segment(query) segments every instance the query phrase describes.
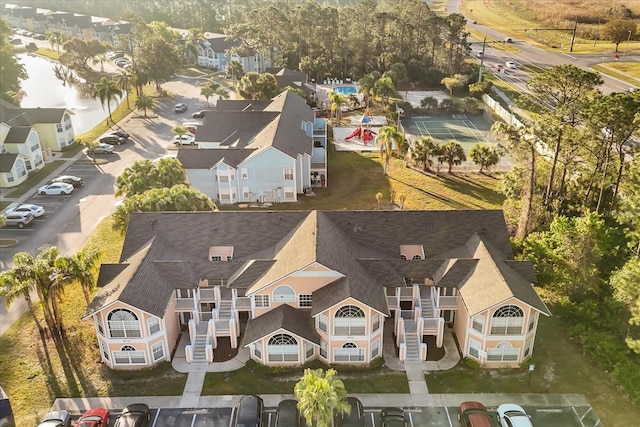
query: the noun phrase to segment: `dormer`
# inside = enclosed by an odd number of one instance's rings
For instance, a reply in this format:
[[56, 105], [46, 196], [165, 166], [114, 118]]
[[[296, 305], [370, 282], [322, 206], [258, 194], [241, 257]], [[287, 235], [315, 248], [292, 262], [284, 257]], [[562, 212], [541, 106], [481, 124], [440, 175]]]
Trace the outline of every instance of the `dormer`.
[[425, 259], [424, 250], [422, 245], [400, 245], [400, 255], [401, 259], [410, 260], [414, 260]]
[[233, 259], [233, 252], [234, 246], [211, 246], [209, 250], [209, 261], [229, 261]]

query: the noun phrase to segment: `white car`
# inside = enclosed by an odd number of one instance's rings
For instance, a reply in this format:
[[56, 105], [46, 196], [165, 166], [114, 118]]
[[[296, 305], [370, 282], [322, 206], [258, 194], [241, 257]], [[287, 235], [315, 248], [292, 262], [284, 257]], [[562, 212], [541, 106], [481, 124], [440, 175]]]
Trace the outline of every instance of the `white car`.
[[501, 427], [533, 427], [529, 416], [521, 406], [514, 404], [503, 404], [497, 407], [497, 414]]
[[31, 204], [22, 204], [14, 208], [9, 210], [8, 212], [28, 212], [34, 215], [34, 217], [39, 217], [45, 214], [45, 210], [42, 206]]
[[93, 149], [93, 153], [96, 154], [109, 154], [113, 153], [114, 149], [114, 146], [110, 144], [104, 143], [98, 143], [98, 145]]
[[513, 61], [506, 61], [505, 63], [505, 67], [509, 69], [516, 69], [517, 67], [516, 63]]
[[73, 185], [65, 183], [52, 183], [43, 186], [38, 189], [37, 193], [40, 195], [56, 195], [63, 194], [67, 195], [72, 193], [74, 189]]
[[4, 215], [5, 226], [16, 226], [22, 229], [26, 225], [30, 223], [34, 219], [34, 215], [29, 212], [9, 212]]
[[195, 136], [192, 134], [186, 134], [184, 135], [175, 135], [172, 140], [173, 144], [178, 145], [194, 145], [195, 143]]

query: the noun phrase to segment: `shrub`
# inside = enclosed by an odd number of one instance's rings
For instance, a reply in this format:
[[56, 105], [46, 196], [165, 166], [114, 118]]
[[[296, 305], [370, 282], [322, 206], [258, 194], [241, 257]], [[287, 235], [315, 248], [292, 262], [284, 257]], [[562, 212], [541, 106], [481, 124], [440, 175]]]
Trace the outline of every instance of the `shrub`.
[[614, 377], [626, 390], [629, 394], [630, 398], [636, 403], [640, 403], [640, 363], [636, 356], [635, 360], [627, 360], [616, 365], [613, 373]]

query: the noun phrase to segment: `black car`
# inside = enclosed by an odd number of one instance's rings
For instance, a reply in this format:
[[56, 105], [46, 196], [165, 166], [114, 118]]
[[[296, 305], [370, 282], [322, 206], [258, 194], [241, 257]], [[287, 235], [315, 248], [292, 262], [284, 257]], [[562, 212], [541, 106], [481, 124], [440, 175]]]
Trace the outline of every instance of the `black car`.
[[409, 427], [409, 421], [406, 415], [402, 409], [395, 407], [386, 407], [381, 410], [380, 417], [382, 423], [382, 427]]
[[354, 397], [347, 397], [347, 401], [351, 407], [351, 410], [349, 414], [343, 413], [337, 413], [334, 418], [334, 425], [337, 427], [365, 427], [364, 414], [364, 410], [362, 402], [358, 399]]
[[115, 421], [114, 427], [145, 427], [149, 425], [150, 417], [150, 411], [148, 405], [139, 403], [126, 406], [123, 410], [121, 416]]
[[280, 402], [277, 408], [275, 422], [275, 427], [300, 427], [300, 416], [297, 407], [297, 401], [292, 399], [288, 399]]
[[264, 405], [263, 401], [259, 396], [253, 395], [246, 395], [242, 397], [238, 406], [235, 427], [264, 427]]
[[110, 134], [111, 135], [107, 135], [100, 138], [100, 142], [102, 143], [114, 145], [119, 145], [126, 144], [127, 140], [127, 139], [124, 138], [116, 135]]
[[203, 110], [196, 112], [192, 113], [192, 118], [204, 118], [206, 115], [208, 111], [204, 110]]
[[117, 130], [110, 133], [110, 135], [113, 135], [127, 139], [131, 138], [129, 133], [125, 131], [120, 129], [121, 130]]
[[74, 186], [74, 188], [77, 188], [83, 185], [84, 183], [83, 179], [79, 177], [68, 175], [63, 175], [55, 178], [51, 180], [51, 183], [58, 182], [62, 182], [70, 184]]

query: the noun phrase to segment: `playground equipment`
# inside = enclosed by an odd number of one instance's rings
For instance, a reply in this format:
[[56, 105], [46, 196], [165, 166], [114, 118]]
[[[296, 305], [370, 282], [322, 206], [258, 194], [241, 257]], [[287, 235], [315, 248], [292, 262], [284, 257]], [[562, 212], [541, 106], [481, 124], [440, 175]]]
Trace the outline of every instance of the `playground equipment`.
[[345, 140], [349, 140], [353, 138], [357, 138], [361, 139], [364, 144], [366, 145], [368, 141], [372, 140], [376, 134], [376, 132], [374, 132], [370, 129], [361, 127], [363, 126], [358, 126], [350, 135], [345, 138]]

